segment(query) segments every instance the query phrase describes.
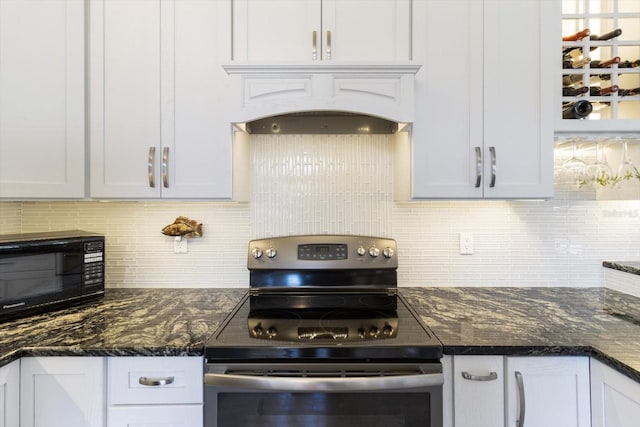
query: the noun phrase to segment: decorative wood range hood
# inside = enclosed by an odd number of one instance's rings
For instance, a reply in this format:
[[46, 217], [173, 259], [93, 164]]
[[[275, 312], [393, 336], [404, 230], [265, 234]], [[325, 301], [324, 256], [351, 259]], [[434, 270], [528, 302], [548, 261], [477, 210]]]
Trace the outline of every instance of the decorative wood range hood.
[[421, 66], [412, 62], [379, 64], [343, 63], [319, 64], [258, 64], [253, 63], [234, 63], [223, 66], [230, 77], [231, 110], [229, 114], [230, 121], [250, 133], [265, 133], [274, 134], [297, 133], [325, 134], [392, 133], [414, 121], [414, 79]]

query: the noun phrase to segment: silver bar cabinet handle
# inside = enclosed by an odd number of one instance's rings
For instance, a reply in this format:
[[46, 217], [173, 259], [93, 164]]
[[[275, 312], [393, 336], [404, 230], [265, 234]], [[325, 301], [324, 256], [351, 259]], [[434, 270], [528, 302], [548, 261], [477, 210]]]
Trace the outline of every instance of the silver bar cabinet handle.
[[379, 377], [349, 378], [338, 377], [332, 378], [314, 378], [304, 377], [300, 378], [290, 377], [274, 377], [222, 374], [207, 374], [205, 376], [205, 385], [227, 388], [258, 390], [281, 391], [323, 392], [366, 391], [395, 389], [393, 390], [410, 389], [424, 387], [441, 386], [444, 382], [444, 375], [440, 373], [428, 374]]
[[312, 34], [312, 60], [316, 60], [318, 59], [317, 54], [317, 31], [313, 31]]
[[476, 179], [475, 188], [479, 188], [481, 184], [482, 174], [482, 152], [480, 147], [475, 147], [476, 161]]
[[155, 185], [155, 147], [150, 147], [149, 149], [148, 160], [148, 178], [149, 186], [153, 188]]
[[490, 381], [495, 380], [499, 377], [498, 376], [496, 372], [490, 372], [489, 375], [483, 376], [474, 375], [469, 373], [465, 371], [464, 370], [461, 374], [464, 379], [474, 381]]
[[519, 409], [518, 418], [516, 421], [516, 427], [524, 427], [525, 415], [525, 395], [523, 377], [520, 371], [515, 371], [515, 376], [518, 389], [519, 403]]
[[163, 187], [168, 189], [169, 185], [169, 176], [168, 178], [169, 170], [168, 163], [169, 151], [169, 147], [164, 147], [163, 149], [162, 162], [161, 169], [162, 167], [162, 175]]
[[496, 164], [496, 150], [494, 146], [490, 146], [489, 149], [491, 157], [491, 176], [490, 187], [495, 187], [496, 179], [496, 173], [497, 169]]
[[175, 377], [171, 376], [171, 377], [156, 378], [144, 377], [140, 377], [139, 380], [139, 384], [146, 386], [162, 386], [171, 384], [175, 381]]
[[326, 39], [327, 41], [326, 58], [324, 59], [331, 60], [332, 52], [331, 32], [332, 31], [327, 31]]

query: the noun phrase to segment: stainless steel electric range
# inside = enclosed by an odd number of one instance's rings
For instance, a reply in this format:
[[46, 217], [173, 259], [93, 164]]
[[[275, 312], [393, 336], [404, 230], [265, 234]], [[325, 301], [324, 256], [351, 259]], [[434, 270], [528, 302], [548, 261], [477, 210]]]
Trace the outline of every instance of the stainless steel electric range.
[[249, 292], [206, 344], [205, 403], [205, 426], [358, 426], [442, 426], [442, 345], [397, 291], [398, 251], [396, 241], [387, 238], [346, 235], [308, 235], [270, 238], [250, 241], [247, 266], [250, 272]]

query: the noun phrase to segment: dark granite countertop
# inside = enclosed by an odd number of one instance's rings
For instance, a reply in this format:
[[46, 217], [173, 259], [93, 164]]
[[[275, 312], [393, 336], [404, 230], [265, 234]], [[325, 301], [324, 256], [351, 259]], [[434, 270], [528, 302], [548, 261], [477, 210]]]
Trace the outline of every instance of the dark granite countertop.
[[[604, 288], [403, 288], [401, 292], [443, 344], [445, 354], [566, 355], [591, 355], [640, 382], [640, 325], [611, 314], [604, 310]], [[0, 324], [0, 366], [22, 356], [168, 356], [203, 355], [204, 343], [245, 294], [246, 289], [108, 289], [104, 299], [85, 305], [8, 322]], [[627, 296], [619, 293], [618, 298], [628, 300]]]
[[634, 261], [603, 261], [603, 267], [609, 268], [636, 275], [640, 275], [640, 262]]
[[[640, 325], [607, 312], [604, 307], [605, 288], [402, 288], [403, 294], [443, 344], [445, 354], [559, 355], [591, 355], [640, 382]], [[607, 290], [607, 296], [624, 299], [640, 306], [640, 300], [615, 291]]]
[[71, 355], [94, 356], [173, 356], [203, 355], [204, 343], [247, 291], [243, 289], [107, 289], [105, 297], [97, 301], [79, 306], [37, 315], [0, 324], [0, 366], [22, 356], [64, 356]]

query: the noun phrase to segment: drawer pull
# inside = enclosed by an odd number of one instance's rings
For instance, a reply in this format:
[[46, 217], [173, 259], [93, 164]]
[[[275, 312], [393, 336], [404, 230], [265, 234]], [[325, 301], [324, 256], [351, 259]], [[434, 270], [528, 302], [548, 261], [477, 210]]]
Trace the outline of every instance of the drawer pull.
[[472, 375], [465, 371], [462, 372], [462, 377], [467, 380], [476, 381], [489, 381], [496, 380], [498, 377], [496, 372], [490, 372], [489, 375], [484, 376]]
[[139, 384], [146, 386], [162, 386], [171, 384], [175, 381], [175, 377], [154, 378], [144, 377], [140, 377], [139, 380]]

